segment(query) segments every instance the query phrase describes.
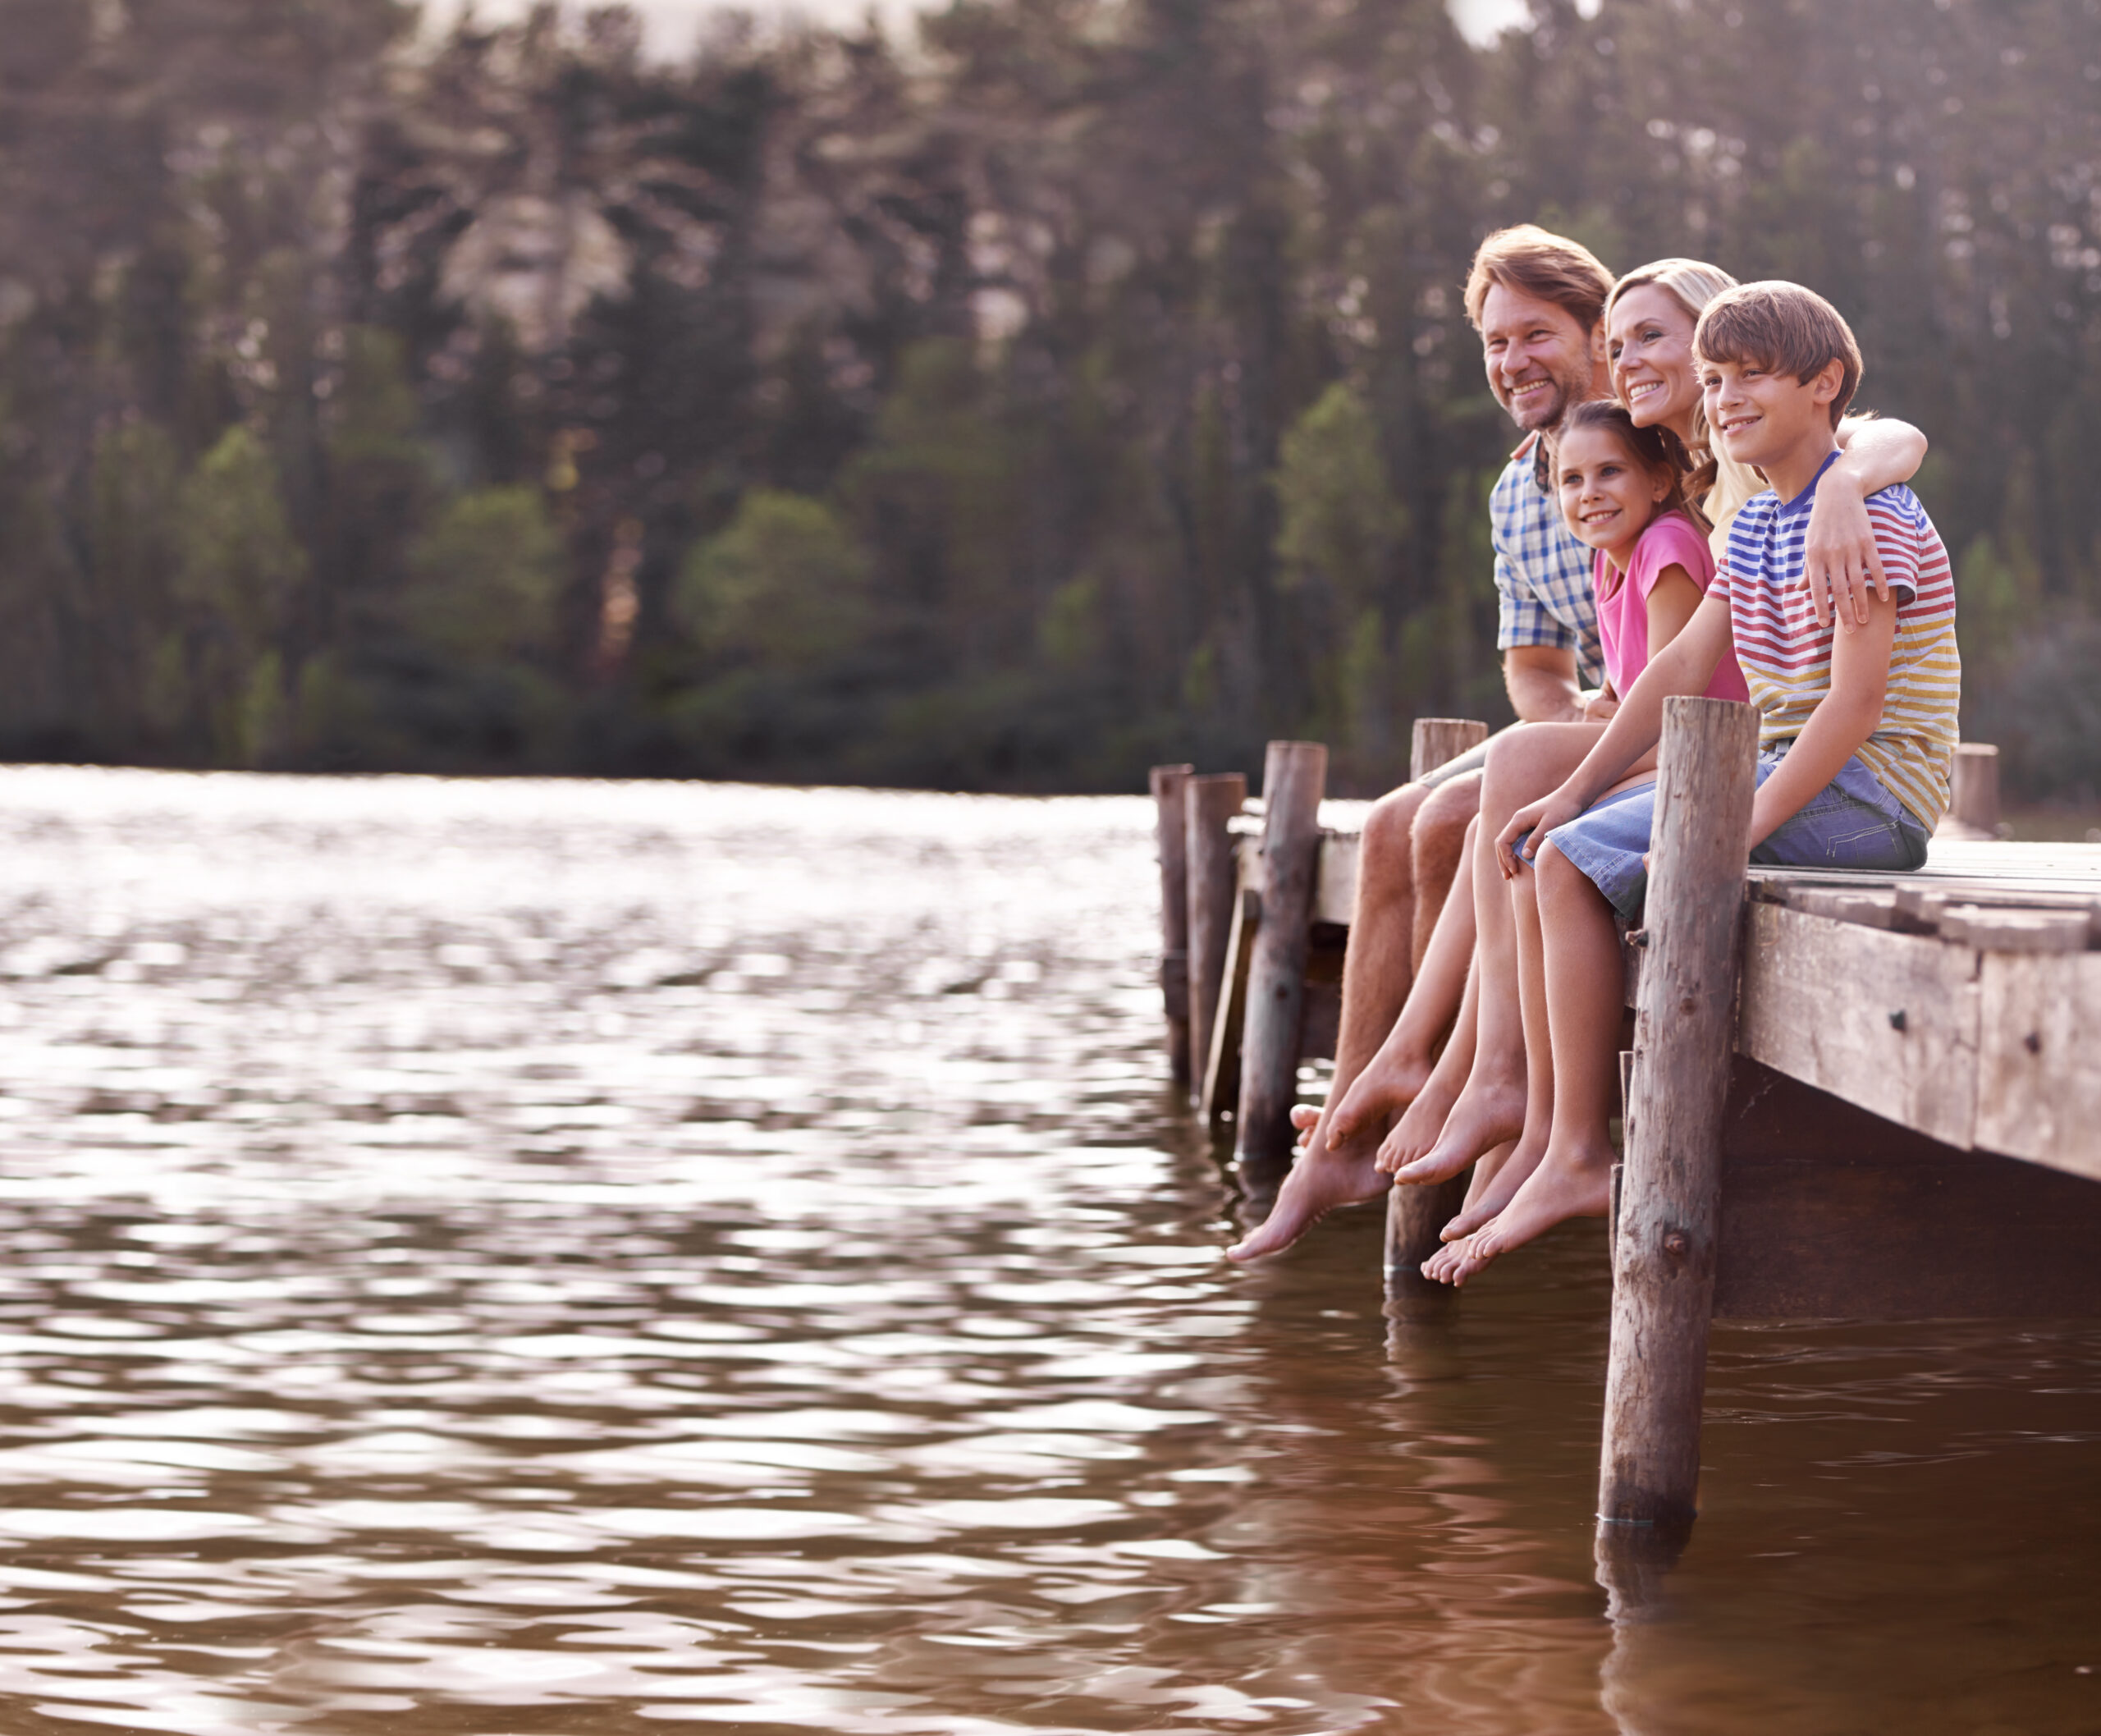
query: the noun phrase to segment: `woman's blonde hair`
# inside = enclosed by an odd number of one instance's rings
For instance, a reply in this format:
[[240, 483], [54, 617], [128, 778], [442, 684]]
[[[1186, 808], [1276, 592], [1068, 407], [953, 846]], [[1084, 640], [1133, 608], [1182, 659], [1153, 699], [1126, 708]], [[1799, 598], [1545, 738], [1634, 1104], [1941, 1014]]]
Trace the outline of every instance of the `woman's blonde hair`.
[[[1696, 326], [1709, 304], [1724, 291], [1738, 286], [1737, 280], [1719, 268], [1705, 262], [1682, 258], [1666, 258], [1626, 273], [1614, 286], [1604, 307], [1603, 318], [1609, 327], [1616, 303], [1630, 291], [1649, 285], [1661, 289], [1679, 304]], [[1695, 502], [1702, 500], [1715, 485], [1719, 468], [1702, 405], [1695, 405], [1695, 442], [1706, 455], [1687, 479], [1687, 494]]]

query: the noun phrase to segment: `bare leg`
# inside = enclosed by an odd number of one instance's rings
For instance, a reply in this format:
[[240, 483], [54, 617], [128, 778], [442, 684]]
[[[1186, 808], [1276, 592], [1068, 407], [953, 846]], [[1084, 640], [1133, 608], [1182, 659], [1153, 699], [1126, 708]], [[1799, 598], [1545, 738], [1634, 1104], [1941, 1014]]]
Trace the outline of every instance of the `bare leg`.
[[[1412, 931], [1411, 961], [1415, 973], [1422, 973], [1452, 890], [1465, 868], [1475, 835], [1474, 822], [1480, 809], [1484, 779], [1479, 773], [1457, 776], [1435, 789], [1426, 799], [1412, 836], [1414, 879], [1417, 890]], [[1442, 1015], [1436, 1026], [1440, 1036], [1456, 1010], [1464, 964], [1449, 980], [1450, 996], [1435, 1010]]]
[[1569, 1216], [1604, 1215], [1609, 1209], [1612, 1152], [1607, 1129], [1614, 1102], [1623, 978], [1618, 941], [1610, 906], [1591, 881], [1549, 844], [1538, 857], [1539, 903], [1545, 945], [1545, 983], [1554, 1081], [1551, 1129], [1542, 1160], [1501, 1213], [1475, 1234], [1458, 1280]]
[[1389, 1184], [1372, 1166], [1377, 1135], [1333, 1149], [1325, 1137], [1329, 1107], [1339, 1104], [1392, 1028], [1412, 984], [1411, 946], [1416, 899], [1412, 835], [1427, 792], [1413, 784], [1393, 791], [1373, 805], [1362, 833], [1356, 900], [1343, 972], [1343, 1004], [1335, 1066], [1326, 1106], [1311, 1115], [1295, 1111], [1293, 1121], [1307, 1135], [1265, 1222], [1228, 1250], [1229, 1258], [1244, 1262], [1282, 1251], [1331, 1209], [1382, 1198]]
[[[1374, 1121], [1382, 1132], [1397, 1105], [1421, 1103], [1427, 1080], [1447, 1063], [1437, 1058], [1437, 1046], [1451, 1033], [1445, 1055], [1462, 1048], [1470, 1063], [1472, 1040], [1470, 971], [1475, 939], [1472, 876], [1455, 879], [1435, 923], [1428, 951], [1419, 961], [1414, 984], [1391, 1033], [1330, 1115], [1326, 1137], [1331, 1147], [1348, 1143]], [[1476, 822], [1469, 822], [1463, 836], [1468, 851], [1472, 847]]]
[[1441, 1133], [1451, 1108], [1461, 1092], [1473, 1065], [1477, 1026], [1479, 969], [1477, 960], [1468, 971], [1466, 989], [1452, 1037], [1422, 1088], [1378, 1148], [1378, 1167], [1389, 1175], [1432, 1148]]
[[1590, 724], [1531, 725], [1500, 739], [1490, 750], [1484, 779], [1480, 826], [1471, 866], [1474, 877], [1480, 1007], [1474, 1061], [1463, 1088], [1454, 1101], [1433, 1144], [1425, 1148], [1412, 1141], [1395, 1177], [1401, 1182], [1435, 1182], [1455, 1175], [1492, 1147], [1522, 1136], [1527, 1111], [1526, 1047], [1517, 986], [1515, 932], [1500, 865], [1495, 859], [1493, 841], [1516, 809], [1558, 786], [1595, 743], [1604, 726]]
[[1513, 916], [1518, 967], [1518, 987], [1527, 1089], [1524, 1127], [1508, 1158], [1490, 1184], [1471, 1193], [1463, 1210], [1440, 1233], [1449, 1243], [1469, 1235], [1500, 1212], [1540, 1161], [1549, 1138], [1554, 1099], [1554, 1079], [1536, 872], [1526, 867], [1508, 885], [1508, 902]]

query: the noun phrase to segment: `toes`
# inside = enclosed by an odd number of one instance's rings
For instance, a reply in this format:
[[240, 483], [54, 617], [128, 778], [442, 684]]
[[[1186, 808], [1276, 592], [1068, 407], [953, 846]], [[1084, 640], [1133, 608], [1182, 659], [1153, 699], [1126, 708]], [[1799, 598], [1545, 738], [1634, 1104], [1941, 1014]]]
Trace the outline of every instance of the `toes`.
[[1319, 1108], [1308, 1105], [1294, 1106], [1290, 1111], [1290, 1121], [1293, 1127], [1302, 1132], [1310, 1130], [1318, 1124], [1321, 1113]]

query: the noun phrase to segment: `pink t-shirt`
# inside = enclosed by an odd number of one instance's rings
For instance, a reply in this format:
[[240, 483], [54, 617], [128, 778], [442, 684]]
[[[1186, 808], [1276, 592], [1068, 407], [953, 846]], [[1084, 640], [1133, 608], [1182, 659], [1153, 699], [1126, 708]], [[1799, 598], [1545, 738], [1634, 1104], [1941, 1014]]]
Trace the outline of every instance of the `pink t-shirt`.
[[[1706, 538], [1685, 514], [1673, 511], [1654, 520], [1638, 538], [1624, 577], [1616, 573], [1601, 551], [1594, 558], [1593, 582], [1604, 662], [1614, 694], [1624, 699], [1649, 661], [1647, 604], [1650, 594], [1662, 574], [1673, 566], [1681, 566], [1705, 596], [1716, 570]], [[1747, 702], [1749, 691], [1733, 655], [1723, 658], [1704, 693], [1707, 697]]]

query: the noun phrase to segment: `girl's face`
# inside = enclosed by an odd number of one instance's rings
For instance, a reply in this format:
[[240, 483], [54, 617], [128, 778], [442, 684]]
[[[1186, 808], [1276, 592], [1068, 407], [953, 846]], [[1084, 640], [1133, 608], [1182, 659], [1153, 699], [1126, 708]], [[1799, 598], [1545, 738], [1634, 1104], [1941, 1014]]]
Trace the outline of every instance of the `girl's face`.
[[1587, 546], [1605, 552], [1616, 566], [1625, 567], [1624, 558], [1670, 492], [1668, 480], [1655, 474], [1609, 428], [1579, 428], [1563, 436], [1557, 448], [1555, 469], [1561, 510], [1570, 532]]
[[1689, 440], [1700, 396], [1691, 345], [1696, 323], [1674, 295], [1656, 285], [1645, 284], [1627, 292], [1614, 304], [1607, 330], [1607, 346], [1615, 394], [1637, 427], [1664, 424]]

